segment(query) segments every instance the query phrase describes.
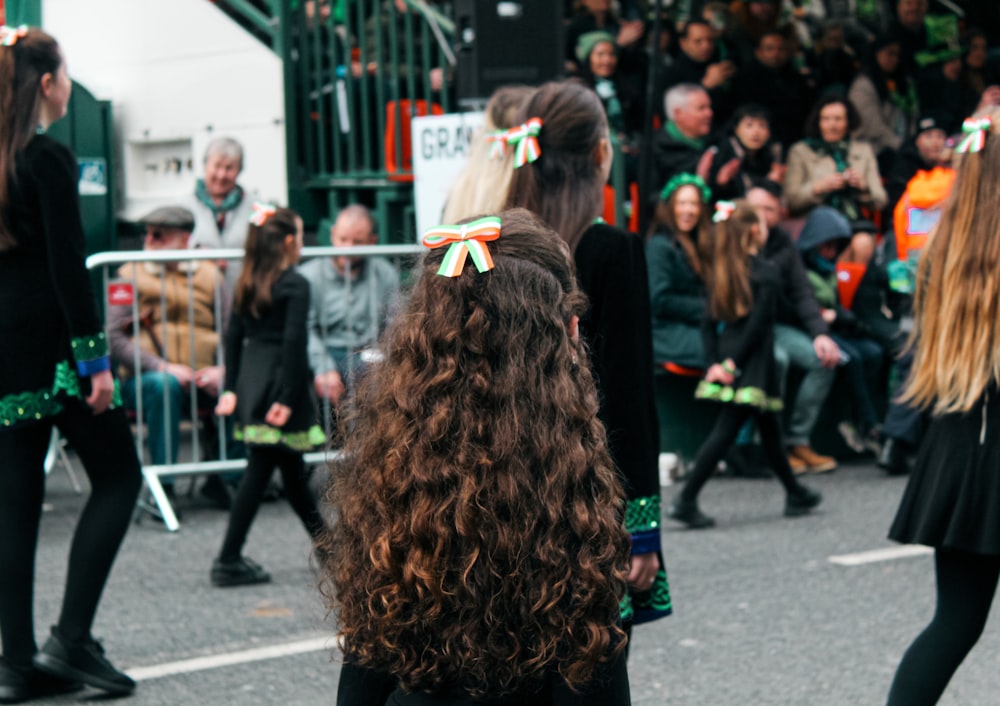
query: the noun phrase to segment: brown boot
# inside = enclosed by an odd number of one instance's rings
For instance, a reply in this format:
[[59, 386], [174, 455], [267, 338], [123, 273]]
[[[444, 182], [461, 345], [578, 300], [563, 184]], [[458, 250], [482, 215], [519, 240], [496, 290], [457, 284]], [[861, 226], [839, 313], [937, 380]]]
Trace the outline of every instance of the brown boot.
[[787, 458], [793, 474], [800, 475], [807, 473], [809, 469], [805, 462], [794, 454], [789, 450]]
[[817, 453], [807, 445], [800, 445], [791, 447], [789, 455], [800, 459], [811, 473], [824, 473], [832, 471], [837, 468], [837, 461], [832, 457], [821, 455]]

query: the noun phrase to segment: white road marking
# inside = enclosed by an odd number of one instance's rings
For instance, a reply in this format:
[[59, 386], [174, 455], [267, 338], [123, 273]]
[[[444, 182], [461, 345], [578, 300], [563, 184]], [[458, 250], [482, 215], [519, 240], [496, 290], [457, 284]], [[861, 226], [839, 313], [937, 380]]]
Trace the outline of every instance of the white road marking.
[[138, 682], [170, 676], [290, 656], [324, 650], [332, 650], [337, 643], [333, 636], [325, 636], [281, 644], [227, 653], [206, 656], [145, 667], [137, 667], [126, 671], [128, 675]]
[[934, 553], [932, 548], [919, 545], [902, 545], [843, 555], [836, 555], [828, 557], [828, 562], [844, 566], [856, 566], [866, 564], [926, 555]]

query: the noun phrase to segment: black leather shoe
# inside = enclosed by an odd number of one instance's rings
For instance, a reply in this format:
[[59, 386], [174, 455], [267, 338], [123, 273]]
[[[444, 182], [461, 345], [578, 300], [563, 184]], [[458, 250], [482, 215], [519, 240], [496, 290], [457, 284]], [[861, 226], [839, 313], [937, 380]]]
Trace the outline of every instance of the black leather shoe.
[[886, 471], [891, 476], [909, 475], [910, 470], [907, 458], [909, 450], [908, 444], [892, 437], [887, 437], [877, 458], [877, 465]]
[[787, 517], [795, 517], [808, 514], [812, 509], [819, 505], [822, 499], [822, 495], [817, 491], [811, 489], [801, 484], [798, 490], [788, 493], [786, 499], [784, 514]]
[[271, 579], [271, 575], [255, 562], [245, 557], [242, 557], [229, 563], [216, 558], [211, 569], [211, 583], [217, 587], [230, 587], [268, 583]]
[[113, 694], [127, 694], [132, 692], [136, 685], [132, 679], [114, 667], [105, 656], [103, 646], [91, 637], [80, 643], [70, 643], [58, 633], [57, 628], [53, 627], [49, 638], [43, 648], [33, 657], [33, 664], [39, 671], [66, 680], [75, 680]]
[[12, 665], [0, 657], [0, 704], [14, 704], [36, 699], [70, 693], [81, 690], [84, 686], [80, 681], [67, 680], [41, 672], [31, 665], [20, 667]]
[[696, 502], [687, 502], [677, 498], [670, 506], [667, 513], [668, 517], [683, 523], [691, 529], [700, 529], [709, 528], [715, 526], [715, 520], [701, 512]]

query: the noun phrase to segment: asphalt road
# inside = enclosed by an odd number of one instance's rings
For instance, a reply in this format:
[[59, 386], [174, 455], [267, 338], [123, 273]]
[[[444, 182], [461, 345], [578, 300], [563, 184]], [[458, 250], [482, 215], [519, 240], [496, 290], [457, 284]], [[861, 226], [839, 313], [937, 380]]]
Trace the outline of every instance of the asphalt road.
[[[716, 529], [693, 532], [665, 522], [663, 538], [675, 609], [673, 617], [636, 628], [629, 665], [634, 705], [726, 706], [882, 704], [901, 652], [931, 616], [934, 598], [932, 558], [925, 554], [848, 566], [832, 563], [829, 558], [896, 546], [884, 538], [906, 480], [887, 477], [870, 465], [856, 465], [810, 480], [826, 497], [814, 516], [784, 520], [780, 488], [775, 481], [715, 479], [704, 490], [702, 505], [719, 523]], [[245, 551], [274, 574], [273, 584], [255, 587], [218, 590], [209, 584], [209, 569], [225, 528], [226, 513], [208, 507], [197, 496], [182, 500], [182, 530], [172, 535], [148, 517], [132, 528], [107, 589], [94, 632], [104, 642], [110, 659], [140, 679], [136, 694], [121, 701], [134, 706], [188, 704], [213, 706], [333, 704], [339, 668], [327, 618], [308, 564], [309, 540], [285, 502], [264, 504]], [[57, 613], [70, 533], [82, 499], [74, 493], [64, 472], [57, 467], [50, 479], [38, 561], [36, 624], [40, 641]], [[994, 619], [977, 647], [958, 672], [941, 703], [948, 706], [1000, 705], [1000, 677], [996, 668], [1000, 645], [1000, 627]], [[98, 701], [94, 691], [48, 701], [54, 705]], [[676, 488], [664, 488], [664, 506]]]

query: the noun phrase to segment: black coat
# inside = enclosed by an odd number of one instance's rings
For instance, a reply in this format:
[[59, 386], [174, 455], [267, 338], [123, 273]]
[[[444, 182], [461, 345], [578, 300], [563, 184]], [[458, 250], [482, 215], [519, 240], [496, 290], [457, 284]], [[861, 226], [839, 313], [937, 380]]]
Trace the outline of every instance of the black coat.
[[811, 285], [806, 275], [798, 252], [789, 235], [779, 227], [771, 229], [762, 255], [777, 267], [780, 280], [780, 286], [777, 298], [777, 322], [803, 330], [812, 338], [830, 333], [823, 319]]
[[771, 114], [770, 125], [772, 138], [787, 148], [801, 138], [805, 122], [813, 100], [813, 90], [802, 75], [790, 66], [777, 70], [766, 67], [755, 59], [739, 72], [733, 94], [733, 102], [736, 107], [749, 103], [757, 103], [767, 108]]
[[[718, 150], [713, 158], [707, 182], [712, 191], [713, 200], [733, 200], [744, 197], [750, 188], [767, 177], [774, 163], [775, 147], [781, 148], [775, 143], [769, 142], [754, 155], [749, 155], [743, 146], [735, 136], [730, 136], [719, 144]], [[725, 184], [718, 184], [717, 177], [720, 169], [733, 159], [740, 159], [740, 170]]]

